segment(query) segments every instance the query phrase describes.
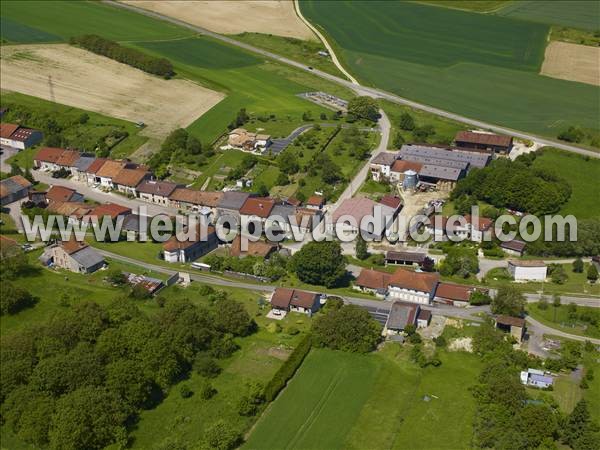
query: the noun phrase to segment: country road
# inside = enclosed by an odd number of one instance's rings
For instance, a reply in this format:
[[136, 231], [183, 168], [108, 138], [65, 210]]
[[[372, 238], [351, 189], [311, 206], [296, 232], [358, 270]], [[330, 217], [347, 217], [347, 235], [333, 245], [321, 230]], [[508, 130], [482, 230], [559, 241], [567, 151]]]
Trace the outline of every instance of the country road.
[[358, 85], [353, 82], [310, 67], [304, 64], [245, 43], [240, 42], [234, 39], [182, 21], [128, 4], [118, 3], [112, 0], [102, 0], [107, 4], [139, 13], [157, 19], [172, 23], [210, 37], [277, 61], [314, 74], [320, 77], [353, 90], [361, 94], [383, 99], [457, 121], [479, 128], [490, 130], [498, 133], [511, 135], [518, 138], [537, 141], [543, 144], [594, 158], [600, 158], [600, 153], [578, 147], [550, 139], [470, 118], [407, 99], [380, 89]]

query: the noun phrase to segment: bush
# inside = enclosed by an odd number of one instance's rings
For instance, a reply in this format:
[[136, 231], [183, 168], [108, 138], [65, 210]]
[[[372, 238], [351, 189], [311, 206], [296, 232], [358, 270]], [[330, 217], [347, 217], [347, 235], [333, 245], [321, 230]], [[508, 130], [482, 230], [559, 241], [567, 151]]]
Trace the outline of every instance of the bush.
[[217, 390], [213, 387], [211, 383], [207, 382], [205, 383], [204, 383], [201, 389], [200, 394], [201, 398], [205, 400], [208, 400], [217, 394]]
[[310, 335], [306, 335], [295, 348], [288, 358], [279, 369], [265, 387], [264, 392], [264, 396], [267, 402], [273, 401], [277, 395], [285, 386], [295, 373], [302, 363], [304, 359], [311, 349], [312, 342], [312, 338]]
[[193, 365], [194, 369], [198, 374], [203, 376], [207, 378], [214, 378], [220, 374], [221, 368], [216, 361], [216, 360], [209, 355], [205, 353], [199, 353], [196, 358]]
[[193, 391], [191, 389], [187, 384], [184, 384], [180, 386], [179, 391], [181, 397], [185, 399], [189, 398], [193, 395]]
[[471, 295], [469, 299], [469, 303], [476, 306], [481, 305], [486, 305], [491, 303], [492, 301], [491, 297], [486, 293], [481, 291], [475, 290]]

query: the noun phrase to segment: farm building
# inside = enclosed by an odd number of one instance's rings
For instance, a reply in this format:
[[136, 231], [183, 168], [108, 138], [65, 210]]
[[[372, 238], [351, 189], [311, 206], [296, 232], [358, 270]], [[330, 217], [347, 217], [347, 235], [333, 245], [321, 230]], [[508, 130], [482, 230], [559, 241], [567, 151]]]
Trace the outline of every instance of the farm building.
[[390, 172], [390, 176], [389, 178], [391, 182], [394, 182], [404, 186], [404, 182], [406, 178], [407, 172], [415, 172], [417, 175], [421, 170], [424, 165], [418, 162], [403, 160], [396, 160], [391, 167]]
[[412, 252], [400, 251], [387, 251], [385, 256], [385, 260], [386, 264], [403, 265], [407, 265], [411, 266], [416, 265], [422, 265], [425, 261], [427, 257], [425, 253]]
[[475, 287], [471, 286], [455, 284], [454, 283], [440, 282], [436, 290], [434, 301], [436, 302], [450, 305], [463, 307], [468, 305], [471, 295], [476, 289]]
[[84, 243], [73, 240], [51, 246], [45, 252], [54, 266], [79, 273], [92, 273], [106, 265], [104, 259], [96, 250]]
[[510, 260], [508, 263], [508, 270], [512, 277], [516, 281], [544, 281], [547, 275], [547, 266], [542, 260]]
[[181, 186], [175, 183], [157, 180], [144, 180], [135, 188], [140, 199], [150, 203], [166, 206], [169, 204], [169, 197], [173, 192], [173, 191]]
[[47, 192], [41, 191], [29, 191], [28, 196], [28, 200], [32, 203], [37, 206], [43, 206], [47, 204]]
[[485, 151], [501, 153], [509, 153], [513, 144], [513, 138], [509, 136], [504, 136], [485, 132], [465, 131], [459, 131], [455, 137], [455, 143], [458, 148], [462, 149], [480, 151]]
[[484, 239], [484, 236], [491, 231], [493, 225], [493, 221], [491, 219], [483, 217], [474, 217], [470, 215], [466, 215], [465, 218], [469, 226], [469, 233], [471, 241], [477, 242], [481, 243]]
[[395, 212], [397, 214], [401, 208], [403, 203], [401, 198], [397, 196], [391, 195], [384, 195], [378, 202], [378, 203], [393, 209]]
[[204, 240], [199, 226], [194, 236], [181, 240], [175, 235], [170, 238], [163, 245], [164, 261], [174, 263], [178, 262], [183, 263], [193, 261], [217, 248], [219, 241], [214, 227], [209, 226]]
[[417, 328], [424, 328], [428, 327], [431, 321], [432, 314], [430, 310], [420, 309], [419, 313], [417, 317]]
[[390, 178], [391, 167], [398, 158], [398, 154], [390, 152], [379, 152], [370, 162], [370, 167], [371, 173], [373, 180], [377, 181], [381, 181]]
[[412, 325], [417, 326], [417, 319], [421, 310], [420, 306], [416, 304], [406, 303], [395, 301], [392, 305], [385, 327], [386, 334], [391, 335], [397, 334], [403, 332], [408, 325]]
[[89, 216], [92, 209], [90, 206], [82, 202], [69, 202], [53, 201], [48, 204], [46, 210], [51, 213], [68, 217], [70, 222], [78, 222], [86, 216]]
[[27, 197], [32, 185], [29, 181], [22, 176], [16, 175], [0, 181], [0, 203], [2, 207]]
[[100, 177], [97, 174], [108, 160], [109, 159], [103, 158], [97, 158], [84, 170], [80, 176], [82, 178], [84, 173], [86, 177], [86, 181], [88, 185], [99, 185], [101, 181]]
[[464, 169], [477, 168], [483, 168], [487, 166], [491, 159], [489, 155], [459, 151], [455, 149], [446, 147], [428, 145], [406, 144], [401, 147], [399, 154], [399, 158], [403, 160], [423, 163]]
[[320, 295], [318, 294], [295, 289], [285, 288], [276, 288], [270, 299], [272, 309], [283, 313], [292, 312], [297, 312], [304, 313], [310, 316], [318, 310], [320, 306]]
[[363, 268], [354, 283], [353, 288], [362, 292], [375, 294], [378, 298], [385, 298], [387, 294], [391, 277], [390, 273]]
[[499, 315], [494, 318], [495, 323], [495, 327], [505, 332], [510, 333], [520, 344], [525, 334], [525, 320], [521, 318], [514, 317], [505, 315]]
[[439, 274], [435, 273], [415, 272], [403, 269], [399, 269], [391, 275], [389, 286], [389, 292], [388, 296], [392, 299], [396, 299], [412, 303], [429, 304], [433, 300], [437, 286], [439, 282]]
[[122, 230], [131, 235], [135, 237], [140, 236], [141, 233], [147, 233], [149, 227], [153, 217], [148, 216], [144, 216], [136, 214], [129, 214], [124, 218], [122, 226]]
[[46, 200], [49, 202], [84, 202], [84, 196], [73, 189], [63, 186], [54, 185], [47, 191], [46, 196]]
[[[344, 200], [333, 214], [332, 223], [328, 225], [330, 233], [338, 223], [347, 233], [358, 233], [360, 229], [370, 234], [377, 238], [382, 238], [387, 228], [390, 229], [394, 221], [398, 211], [388, 206], [377, 203], [368, 198], [362, 197], [358, 197]], [[381, 225], [380, 229], [369, 230], [370, 218], [374, 218], [377, 211], [377, 219], [379, 219]], [[341, 219], [353, 219], [355, 224], [346, 223]]]
[[162, 280], [142, 275], [130, 273], [124, 273], [128, 283], [132, 286], [138, 286], [144, 289], [150, 295], [155, 295], [165, 286]]
[[526, 247], [526, 243], [522, 241], [518, 240], [510, 240], [512, 241], [500, 242], [500, 246], [504, 252], [510, 255], [515, 256], [523, 256]]
[[533, 369], [530, 368], [526, 371], [521, 371], [520, 376], [520, 382], [524, 385], [541, 388], [547, 388], [553, 385], [554, 378], [545, 372], [541, 370]]
[[41, 131], [23, 127], [17, 124], [4, 123], [0, 123], [0, 144], [6, 146], [21, 150], [34, 146], [43, 139], [43, 135]]

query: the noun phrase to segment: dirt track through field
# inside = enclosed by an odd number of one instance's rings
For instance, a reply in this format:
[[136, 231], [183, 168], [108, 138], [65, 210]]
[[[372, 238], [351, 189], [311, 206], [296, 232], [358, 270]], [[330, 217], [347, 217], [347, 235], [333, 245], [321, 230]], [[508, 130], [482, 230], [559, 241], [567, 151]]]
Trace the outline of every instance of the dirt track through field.
[[582, 45], [556, 41], [551, 41], [546, 49], [544, 62], [541, 70], [541, 74], [551, 77], [590, 84], [600, 86], [600, 48], [596, 47]]
[[187, 80], [165, 80], [142, 71], [81, 49], [62, 44], [50, 45], [2, 46], [0, 64], [0, 87], [4, 90], [14, 91], [28, 95], [134, 122], [143, 121], [147, 126], [142, 134], [155, 138], [163, 138], [175, 128], [186, 127], [224, 98], [224, 94], [213, 91]]
[[214, 0], [210, 1], [188, 0], [153, 1], [149, 0], [121, 0], [121, 2], [145, 9], [223, 34], [238, 34], [244, 32], [254, 32], [303, 39], [316, 39], [311, 31], [296, 15], [293, 2], [284, 0], [251, 0], [226, 1]]

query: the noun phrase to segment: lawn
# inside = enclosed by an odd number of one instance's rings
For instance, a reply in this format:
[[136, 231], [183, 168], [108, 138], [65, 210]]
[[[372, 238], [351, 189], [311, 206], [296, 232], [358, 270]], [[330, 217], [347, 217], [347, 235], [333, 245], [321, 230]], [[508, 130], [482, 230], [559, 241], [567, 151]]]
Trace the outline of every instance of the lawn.
[[[31, 118], [22, 125], [46, 130], [48, 117], [54, 119], [61, 128], [60, 134], [69, 142], [71, 147], [93, 153], [100, 142], [105, 142], [108, 146], [113, 145], [110, 155], [114, 158], [122, 158], [131, 154], [145, 142], [147, 138], [138, 134], [140, 130], [134, 123], [73, 107], [51, 102], [38, 98], [14, 92], [2, 93], [2, 106], [9, 109], [3, 118], [4, 122], [19, 122], [20, 116], [19, 112], [25, 113]], [[11, 160], [23, 167], [32, 167], [33, 157], [38, 148], [23, 151], [14, 156]], [[127, 132], [128, 136], [115, 146], [109, 135], [115, 132]], [[85, 113], [89, 119], [84, 123], [80, 123], [80, 119]]]
[[[472, 434], [471, 424], [475, 406], [468, 387], [479, 371], [480, 364], [474, 356], [463, 353], [442, 354], [442, 365], [437, 368], [421, 369], [409, 362], [406, 349], [392, 344], [375, 354], [357, 355], [322, 349], [313, 350], [288, 386], [259, 420], [244, 448], [307, 448], [316, 449], [355, 448], [446, 448], [450, 449], [469, 448]], [[422, 399], [425, 395], [432, 397], [428, 403]], [[419, 439], [414, 438], [418, 428]]]
[[362, 81], [410, 99], [499, 125], [554, 137], [569, 125], [578, 125], [598, 133], [599, 87], [545, 77], [538, 74], [543, 57], [549, 26], [500, 16], [474, 13], [407, 2], [337, 2], [303, 1], [301, 5], [304, 15], [315, 24], [321, 27], [331, 38], [347, 68]]
[[600, 14], [600, 3], [594, 1], [582, 0], [534, 0], [524, 1], [511, 1], [510, 3], [495, 13], [502, 16], [553, 25], [559, 25], [589, 30], [594, 31], [598, 30], [598, 22]]
[[[600, 329], [596, 326], [590, 325], [581, 321], [569, 318], [568, 309], [568, 305], [562, 305], [556, 308], [551, 304], [544, 310], [539, 308], [539, 303], [529, 303], [527, 306], [527, 312], [532, 317], [546, 325], [568, 333], [582, 336], [586, 336], [594, 338], [600, 338]], [[590, 307], [578, 306], [577, 309], [578, 313], [587, 311], [592, 313], [596, 313], [598, 309]]]
[[543, 168], [557, 172], [566, 179], [572, 188], [572, 192], [571, 196], [567, 202], [558, 213], [564, 215], [573, 214], [579, 219], [595, 217], [600, 217], [600, 208], [598, 208], [598, 194], [600, 191], [600, 160], [593, 158], [589, 158], [555, 149], [547, 148], [533, 163], [533, 168]]

